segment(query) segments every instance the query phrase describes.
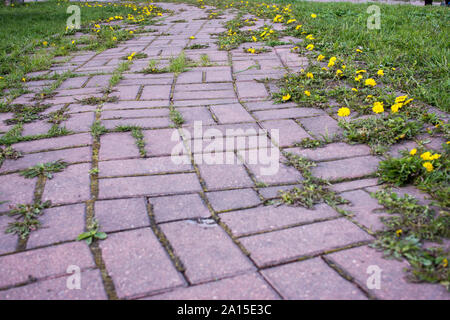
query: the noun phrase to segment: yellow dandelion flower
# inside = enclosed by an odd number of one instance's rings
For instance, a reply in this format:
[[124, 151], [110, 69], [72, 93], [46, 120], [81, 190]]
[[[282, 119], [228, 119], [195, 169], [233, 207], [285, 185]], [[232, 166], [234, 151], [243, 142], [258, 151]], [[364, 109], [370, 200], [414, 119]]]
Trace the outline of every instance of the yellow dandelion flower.
[[297, 25], [296, 28], [297, 31], [303, 26], [301, 25]]
[[400, 103], [399, 103], [392, 105], [391, 108], [392, 113], [394, 113], [398, 112], [398, 111], [402, 106], [402, 104]]
[[360, 49], [356, 49], [356, 52], [360, 53], [364, 52]]
[[305, 89], [304, 94], [309, 97], [311, 95], [310, 91], [306, 90]]
[[423, 153], [419, 156], [423, 159], [421, 160], [433, 160], [431, 159], [432, 155], [431, 152], [428, 151]]
[[339, 109], [337, 114], [338, 114], [339, 117], [346, 117], [350, 115], [350, 109], [346, 107], [343, 107]]
[[282, 101], [287, 101], [291, 99], [291, 95], [289, 93], [287, 94], [282, 97]]
[[431, 160], [436, 160], [440, 158], [442, 156], [439, 154], [435, 154], [431, 156]]
[[336, 75], [339, 76], [343, 76], [343, 71], [339, 69], [336, 71]]
[[26, 78], [23, 77], [21, 80], [22, 82], [26, 82]]
[[381, 77], [384, 76], [384, 71], [380, 69], [380, 70], [377, 71], [377, 75]]
[[314, 40], [315, 39], [312, 34], [310, 34], [306, 36], [306, 39], [310, 40]]
[[423, 162], [423, 167], [425, 167], [427, 171], [428, 172], [432, 172], [434, 169], [433, 164], [430, 162], [425, 162], [424, 164]]
[[415, 148], [414, 148], [408, 153], [413, 156], [417, 153], [417, 149]]
[[371, 86], [373, 87], [377, 85], [375, 84], [377, 84], [375, 80], [371, 78], [365, 80], [365, 85], [367, 86]]
[[377, 114], [384, 112], [384, 109], [383, 102], [377, 102], [379, 101], [375, 102], [374, 102], [373, 106], [372, 111]]
[[49, 45], [48, 44], [47, 40], [46, 42], [45, 40], [42, 44], [45, 46]]
[[443, 267], [446, 268], [448, 265], [448, 259], [446, 258], [444, 258], [442, 262]]
[[316, 18], [317, 16], [317, 15], [313, 13], [312, 15], [311, 13], [311, 18]]
[[325, 55], [324, 57], [321, 53], [317, 58], [317, 61], [322, 61], [325, 57]]
[[310, 45], [307, 45], [306, 49], [310, 51], [314, 49], [314, 45], [312, 44], [308, 44]]
[[306, 78], [313, 79], [314, 78], [313, 74], [310, 72], [308, 72], [306, 76], [308, 77]]
[[403, 232], [402, 229], [398, 229], [397, 231], [396, 229], [396, 236], [399, 237], [401, 236]]

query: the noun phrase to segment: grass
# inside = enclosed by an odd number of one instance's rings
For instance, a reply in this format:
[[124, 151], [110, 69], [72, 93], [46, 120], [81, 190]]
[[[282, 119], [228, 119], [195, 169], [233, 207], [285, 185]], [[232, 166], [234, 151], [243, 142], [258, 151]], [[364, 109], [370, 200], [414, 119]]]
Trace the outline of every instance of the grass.
[[48, 179], [52, 179], [53, 177], [53, 173], [62, 171], [66, 168], [68, 164], [65, 162], [61, 160], [56, 161], [42, 164], [38, 164], [22, 171], [21, 170], [20, 175], [30, 179], [39, 176], [44, 176]]
[[43, 202], [45, 203], [38, 202], [31, 204], [20, 204], [11, 209], [11, 210], [8, 214], [13, 217], [14, 217], [16, 221], [9, 223], [5, 231], [7, 233], [17, 234], [21, 239], [26, 239], [31, 232], [36, 230], [41, 227], [41, 223], [38, 218], [43, 214], [44, 209], [48, 208], [51, 204], [50, 201]]

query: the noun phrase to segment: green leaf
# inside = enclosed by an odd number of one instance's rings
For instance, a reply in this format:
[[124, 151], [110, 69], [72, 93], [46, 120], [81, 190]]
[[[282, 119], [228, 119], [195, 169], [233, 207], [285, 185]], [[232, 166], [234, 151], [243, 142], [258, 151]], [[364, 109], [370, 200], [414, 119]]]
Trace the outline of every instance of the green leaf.
[[95, 234], [95, 238], [102, 240], [106, 239], [107, 238], [107, 234], [103, 232], [98, 232]]

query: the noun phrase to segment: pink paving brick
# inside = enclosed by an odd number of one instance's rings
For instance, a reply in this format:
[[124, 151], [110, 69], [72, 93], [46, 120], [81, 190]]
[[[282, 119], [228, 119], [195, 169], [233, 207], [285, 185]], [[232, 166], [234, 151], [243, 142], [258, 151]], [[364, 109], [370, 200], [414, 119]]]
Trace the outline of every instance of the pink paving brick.
[[292, 148], [288, 148], [283, 150], [311, 160], [316, 161], [324, 161], [341, 159], [366, 155], [371, 155], [371, 150], [368, 146], [360, 144], [361, 145], [351, 145], [344, 143], [339, 142], [326, 145], [321, 148], [312, 149]]
[[134, 85], [132, 86], [125, 86], [115, 87], [114, 89], [115, 91], [110, 95], [115, 96], [116, 96], [121, 100], [135, 100], [137, 97], [140, 87], [139, 85]]
[[264, 84], [256, 82], [236, 82], [236, 84], [238, 95], [241, 99], [258, 98], [264, 98], [268, 96], [267, 90], [265, 88]]
[[373, 238], [355, 225], [344, 218], [316, 223], [253, 236], [240, 239], [241, 244], [250, 252], [250, 257], [260, 267], [268, 266], [294, 260], [301, 257], [314, 255], [353, 244], [371, 240]]
[[343, 198], [349, 200], [352, 204], [339, 206], [343, 209], [348, 210], [353, 214], [351, 217], [359, 223], [372, 231], [379, 231], [384, 229], [384, 224], [379, 220], [383, 217], [389, 216], [382, 205], [379, 205], [377, 199], [373, 198], [366, 192], [362, 190], [357, 190], [345, 192], [340, 194]]
[[92, 152], [90, 147], [84, 147], [80, 148], [73, 148], [54, 151], [44, 152], [29, 154], [25, 154], [23, 157], [16, 160], [6, 160], [3, 164], [1, 168], [1, 172], [6, 172], [19, 170], [26, 169], [39, 163], [44, 163], [56, 161], [60, 159], [65, 161], [69, 163], [76, 162], [87, 162], [91, 160]]
[[239, 104], [229, 104], [227, 105], [219, 105], [211, 106], [211, 110], [215, 115], [220, 123], [230, 123], [249, 122], [253, 122], [256, 120]]
[[169, 99], [170, 95], [171, 87], [170, 85], [164, 85], [162, 86], [145, 86], [140, 97], [140, 100], [158, 100]]
[[146, 200], [143, 198], [134, 198], [130, 199], [121, 199], [98, 201], [95, 202], [95, 216], [99, 222], [102, 231], [106, 232], [110, 232], [136, 228], [140, 227], [149, 226], [150, 222], [146, 206]]
[[216, 211], [222, 211], [255, 206], [261, 203], [261, 201], [256, 192], [252, 189], [238, 189], [236, 190], [231, 190], [212, 192], [208, 192], [206, 195], [212, 207]]
[[27, 282], [30, 278], [35, 279], [41, 279], [51, 276], [65, 275], [68, 267], [72, 265], [78, 266], [82, 269], [95, 267], [94, 260], [88, 247], [85, 242], [74, 242], [50, 247], [13, 254], [0, 257], [0, 288]]
[[68, 289], [67, 286], [68, 277], [67, 276], [41, 281], [27, 285], [3, 291], [0, 291], [0, 299], [5, 300], [103, 300], [108, 298], [104, 289], [100, 271], [98, 270], [88, 270], [80, 273], [81, 279], [81, 289]]
[[[382, 253], [366, 246], [335, 252], [325, 257], [334, 263], [345, 272], [355, 279], [359, 285], [379, 299], [398, 300], [435, 300], [448, 300], [450, 295], [442, 285], [425, 283], [421, 284], [406, 282], [404, 269], [410, 265], [405, 261], [398, 261], [394, 259], [384, 259]], [[368, 288], [368, 281], [373, 272], [368, 269], [371, 266], [377, 266], [381, 269], [380, 290], [375, 287], [371, 286], [372, 289]], [[369, 284], [374, 284], [370, 280]]]
[[202, 191], [196, 175], [192, 173], [182, 174], [159, 175], [153, 176], [129, 177], [122, 178], [100, 179], [99, 182], [99, 196], [101, 199], [118, 197], [122, 197], [146, 195], [166, 195], [187, 192], [191, 192]]
[[355, 285], [340, 276], [336, 271], [332, 269], [320, 258], [315, 258], [309, 260], [298, 262], [288, 264], [268, 269], [262, 271], [263, 276], [278, 290], [285, 299], [294, 300], [363, 300], [367, 299], [363, 292]]
[[[27, 179], [23, 177], [18, 174], [13, 174], [9, 175], [0, 175], [0, 211], [9, 211], [10, 207], [19, 204], [27, 204], [33, 202], [33, 197], [36, 181], [38, 179]], [[11, 188], [12, 185], [15, 188]]]
[[374, 186], [378, 185], [378, 180], [377, 178], [374, 178], [370, 179], [364, 179], [345, 182], [335, 184], [330, 187], [330, 189], [336, 192], [340, 192], [349, 191], [366, 187]]
[[92, 136], [88, 133], [80, 133], [82, 134], [77, 134], [59, 137], [25, 142], [14, 144], [14, 148], [19, 151], [24, 152], [31, 152], [63, 148], [90, 145], [92, 144]]
[[[171, 155], [174, 151], [177, 146], [183, 146], [184, 145], [181, 140], [181, 137], [177, 129], [163, 129], [151, 130], [143, 131], [145, 144], [145, 149], [148, 155], [154, 156], [167, 155]], [[182, 147], [184, 151], [186, 148]]]
[[[326, 204], [319, 204], [313, 209], [309, 209], [301, 207], [279, 206], [264, 206], [250, 209], [228, 212], [220, 215], [221, 219], [230, 229], [234, 236], [242, 236], [265, 231], [269, 231], [289, 226], [315, 222], [339, 216], [337, 212]], [[252, 222], [250, 225], [248, 221]]]
[[300, 141], [304, 138], [312, 138], [308, 133], [292, 120], [274, 120], [272, 121], [266, 121], [261, 123], [264, 128], [270, 133], [271, 130], [278, 130], [279, 134], [279, 141], [273, 141], [281, 147], [289, 146], [295, 143]]
[[134, 159], [110, 161], [99, 162], [99, 173], [100, 177], [111, 176], [141, 175], [143, 175], [176, 172], [192, 171], [193, 169], [188, 157], [184, 156], [186, 164], [179, 164], [174, 162], [171, 157], [161, 157], [142, 159]]
[[189, 100], [206, 99], [229, 98], [235, 98], [235, 94], [233, 90], [220, 90], [202, 91], [188, 92], [184, 91], [184, 92], [175, 90], [173, 98], [175, 101], [180, 100]]
[[[100, 142], [99, 160], [103, 160], [120, 159], [134, 157], [139, 157], [140, 155], [138, 147], [137, 147], [134, 139], [128, 131], [123, 133], [111, 133], [100, 136]], [[120, 148], [117, 146], [120, 145]]]
[[[349, 179], [363, 177], [375, 173], [377, 169], [378, 165], [379, 159], [373, 156], [364, 156], [362, 157], [352, 158], [348, 159], [325, 162], [318, 163], [317, 167], [312, 168], [312, 172], [314, 176], [329, 180], [331, 181], [339, 179]], [[352, 167], [351, 171], [347, 170]]]
[[168, 107], [169, 105], [169, 99], [165, 100], [143, 101], [122, 101], [111, 103], [105, 103], [102, 109], [103, 110], [116, 110], [137, 109], [141, 108]]
[[81, 202], [90, 199], [90, 178], [89, 171], [91, 168], [91, 164], [79, 164], [75, 165], [72, 165], [68, 167], [61, 172], [55, 173], [53, 179], [47, 180], [43, 195], [43, 201], [51, 200], [53, 204], [61, 204]]
[[107, 269], [114, 283], [117, 295], [121, 298], [137, 296], [156, 291], [177, 287], [183, 285], [184, 281], [170, 260], [169, 256], [164, 250], [150, 228], [136, 230], [117, 233], [111, 235], [105, 240], [100, 243], [102, 254]]
[[183, 219], [206, 218], [211, 216], [211, 214], [204, 202], [198, 194], [191, 194], [187, 195], [181, 195], [150, 198], [149, 202], [152, 207], [152, 211], [156, 222], [159, 223]]
[[[315, 116], [320, 115], [325, 113], [322, 110], [313, 108], [302, 108], [296, 107], [298, 108], [277, 109], [271, 110], [257, 111], [252, 114], [258, 119], [261, 120], [286, 119], [290, 119]], [[314, 118], [308, 118], [304, 120], [309, 122], [309, 119], [316, 119]]]
[[8, 233], [5, 232], [9, 224], [10, 223], [15, 222], [13, 218], [5, 215], [1, 215], [3, 216], [0, 216], [0, 254], [3, 254], [15, 251], [18, 243], [18, 236], [14, 234]]
[[170, 292], [158, 295], [152, 296], [146, 299], [157, 300], [267, 300], [276, 300], [280, 298], [257, 273], [251, 273], [249, 274], [241, 275], [234, 277], [185, 288], [176, 289]]
[[217, 224], [202, 224], [192, 221], [181, 221], [161, 225], [161, 229], [174, 249], [174, 253], [180, 258], [183, 264], [186, 269], [185, 274], [192, 283], [198, 283], [212, 280], [254, 269], [253, 265], [250, 262], [222, 229]]
[[323, 136], [331, 138], [336, 135], [340, 134], [343, 130], [338, 126], [338, 122], [329, 116], [325, 114], [321, 116], [314, 117], [308, 118], [302, 118], [298, 119], [304, 128], [310, 132], [318, 138], [320, 138]]
[[76, 239], [78, 235], [85, 231], [85, 204], [74, 204], [76, 205], [71, 205], [45, 209], [43, 214], [39, 219], [41, 223], [41, 228], [31, 233], [28, 240], [27, 245], [28, 249], [36, 247], [68, 241], [72, 241]]

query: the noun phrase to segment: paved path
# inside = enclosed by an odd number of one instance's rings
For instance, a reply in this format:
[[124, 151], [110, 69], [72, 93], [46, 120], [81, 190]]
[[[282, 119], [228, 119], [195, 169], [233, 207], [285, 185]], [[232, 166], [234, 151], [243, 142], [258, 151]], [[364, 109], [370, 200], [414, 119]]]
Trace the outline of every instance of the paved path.
[[[222, 19], [207, 20], [205, 10], [184, 5], [160, 4], [176, 12], [160, 25], [150, 26], [158, 32], [140, 34], [134, 39], [101, 53], [82, 52], [73, 56], [69, 62], [52, 67], [52, 71], [70, 70], [83, 75], [66, 80], [57, 90], [57, 95], [45, 101], [54, 105], [45, 114], [66, 107], [71, 116], [60, 125], [75, 133], [67, 136], [17, 143], [12, 146], [25, 155], [17, 160], [6, 160], [0, 170], [0, 200], [10, 201], [0, 205], [0, 211], [7, 212], [10, 204], [51, 200], [52, 205], [41, 217], [43, 228], [33, 232], [25, 241], [0, 232], [0, 299], [105, 299], [109, 298], [190, 299], [401, 299], [406, 298], [449, 299], [442, 285], [412, 284], [404, 280], [406, 262], [382, 259], [382, 254], [366, 246], [374, 239], [372, 231], [381, 229], [379, 206], [369, 193], [377, 188], [377, 179], [365, 178], [375, 171], [379, 159], [371, 155], [368, 147], [334, 143], [313, 152], [292, 146], [303, 138], [340, 132], [336, 120], [322, 110], [298, 108], [293, 103], [275, 104], [268, 97], [276, 87], [256, 80], [281, 77], [288, 69], [296, 70], [307, 65], [307, 60], [291, 52], [292, 45], [278, 46], [269, 52], [256, 55], [245, 53], [242, 48], [227, 52], [218, 50], [213, 34], [225, 31]], [[237, 150], [225, 144], [222, 155], [235, 164], [207, 164], [207, 152], [194, 129], [194, 121], [201, 121], [204, 131], [216, 128], [216, 133], [231, 129], [246, 141], [260, 129], [279, 129], [279, 138], [264, 136], [263, 141], [317, 161], [314, 175], [333, 180], [351, 180], [334, 184], [332, 188], [352, 203], [353, 219], [344, 217], [326, 204], [319, 204], [312, 210], [299, 207], [264, 205], [266, 201], [276, 198], [280, 189], [288, 189], [303, 179], [300, 173], [280, 160], [278, 173], [271, 175], [263, 175], [265, 165], [251, 163], [248, 144]], [[195, 62], [205, 53], [214, 65], [194, 68], [177, 76], [167, 73], [145, 75], [137, 72], [145, 68], [150, 59], [160, 59], [163, 66], [187, 46], [197, 44], [209, 44], [208, 48], [184, 51]], [[135, 61], [109, 96], [117, 96], [119, 101], [93, 106], [79, 104], [83, 97], [102, 96], [113, 71], [130, 52], [147, 53], [147, 58]], [[71, 164], [51, 179], [40, 178], [26, 179], [17, 172], [39, 163], [49, 162], [61, 159]], [[74, 240], [95, 216], [108, 239], [90, 245]], [[144, 146], [139, 149], [131, 132], [111, 132], [117, 125], [134, 125], [142, 127]], [[51, 126], [45, 119], [24, 125], [23, 135], [45, 134]], [[368, 266], [377, 266], [382, 269], [381, 289], [367, 288]], [[81, 269], [81, 290], [67, 289], [68, 271], [72, 272]], [[191, 147], [186, 163], [174, 163], [171, 153], [176, 145], [180, 150]], [[183, 130], [174, 128], [168, 112], [176, 109], [184, 118]], [[95, 120], [111, 131], [95, 138], [89, 133]], [[4, 230], [12, 218], [1, 214], [0, 229]], [[29, 103], [30, 96], [24, 95], [15, 102]], [[3, 121], [13, 114], [1, 114]], [[106, 74], [90, 76], [86, 74], [99, 72]], [[2, 123], [1, 131], [11, 129]], [[43, 83], [28, 83], [39, 88]], [[184, 145], [177, 141], [182, 134]], [[98, 166], [98, 174], [90, 170]]]

